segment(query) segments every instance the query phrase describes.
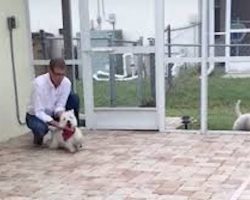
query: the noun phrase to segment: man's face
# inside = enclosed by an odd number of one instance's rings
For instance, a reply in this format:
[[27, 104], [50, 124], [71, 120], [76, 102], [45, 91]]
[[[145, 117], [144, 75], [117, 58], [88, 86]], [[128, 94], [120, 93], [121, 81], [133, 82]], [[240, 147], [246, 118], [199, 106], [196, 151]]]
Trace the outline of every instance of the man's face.
[[65, 75], [65, 71], [67, 70], [58, 67], [54, 67], [54, 68], [49, 70], [49, 72], [51, 80], [55, 87], [58, 87], [62, 81]]

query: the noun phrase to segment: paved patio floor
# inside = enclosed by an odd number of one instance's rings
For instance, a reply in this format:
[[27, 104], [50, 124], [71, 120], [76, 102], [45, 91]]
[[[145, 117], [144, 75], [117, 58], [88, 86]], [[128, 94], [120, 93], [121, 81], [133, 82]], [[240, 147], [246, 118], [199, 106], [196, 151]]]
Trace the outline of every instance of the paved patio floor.
[[73, 155], [62, 150], [51, 150], [44, 148], [33, 147], [31, 135], [27, 134], [0, 144], [0, 199], [24, 200], [28, 199], [55, 200], [79, 200], [83, 199], [98, 200], [131, 200], [140, 199], [193, 200], [202, 199], [216, 200], [231, 199], [250, 200], [250, 135], [224, 135], [204, 136], [192, 134], [164, 134], [149, 132], [94, 131], [85, 133], [85, 149]]

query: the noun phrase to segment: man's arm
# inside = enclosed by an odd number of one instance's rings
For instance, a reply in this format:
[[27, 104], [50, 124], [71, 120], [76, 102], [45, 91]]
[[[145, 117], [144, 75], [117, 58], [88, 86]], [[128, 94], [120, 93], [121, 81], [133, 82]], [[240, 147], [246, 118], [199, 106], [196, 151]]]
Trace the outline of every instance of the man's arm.
[[49, 122], [48, 121], [48, 125], [50, 125], [59, 129], [66, 131], [74, 132], [74, 128], [72, 126], [71, 128], [66, 126], [67, 127], [61, 127], [59, 123], [57, 121], [53, 120]]
[[57, 128], [61, 129], [64, 127], [60, 127], [59, 123], [57, 121], [53, 120], [51, 121], [50, 122], [49, 120], [48, 125], [50, 125]]
[[45, 106], [42, 98], [44, 94], [41, 87], [40, 87], [38, 83], [34, 82], [33, 84], [32, 91], [32, 100], [34, 112], [35, 116], [42, 120], [42, 121], [47, 122], [52, 121], [53, 119], [52, 117], [47, 114], [46, 114], [45, 110]]

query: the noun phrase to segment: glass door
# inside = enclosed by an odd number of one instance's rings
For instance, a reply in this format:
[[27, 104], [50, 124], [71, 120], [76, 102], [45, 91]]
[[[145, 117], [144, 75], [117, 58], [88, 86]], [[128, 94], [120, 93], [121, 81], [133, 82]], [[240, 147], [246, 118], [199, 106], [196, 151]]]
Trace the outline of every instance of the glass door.
[[151, 0], [147, 0], [147, 4], [141, 5], [142, 1], [136, 1], [132, 0], [126, 1], [116, 1], [118, 0], [103, 1], [99, 0], [95, 1], [81, 0], [79, 3], [81, 34], [81, 59], [83, 67], [85, 110], [87, 128], [108, 129], [141, 129], [158, 130], [160, 121], [157, 106], [157, 102], [156, 97], [158, 93], [156, 85], [156, 59], [155, 42], [156, 36], [155, 27], [155, 12], [154, 8], [158, 1]]
[[227, 3], [231, 5], [230, 13], [228, 15], [228, 20], [230, 23], [230, 29], [228, 37], [229, 42], [231, 46], [230, 49], [229, 55], [232, 57], [240, 57], [239, 60], [233, 62], [229, 62], [227, 67], [227, 71], [228, 73], [237, 74], [243, 74], [250, 73], [250, 69], [249, 62], [245, 62], [240, 59], [246, 56], [247, 58], [250, 54], [250, 16], [249, 17], [250, 2], [247, 0], [228, 0], [228, 2]]

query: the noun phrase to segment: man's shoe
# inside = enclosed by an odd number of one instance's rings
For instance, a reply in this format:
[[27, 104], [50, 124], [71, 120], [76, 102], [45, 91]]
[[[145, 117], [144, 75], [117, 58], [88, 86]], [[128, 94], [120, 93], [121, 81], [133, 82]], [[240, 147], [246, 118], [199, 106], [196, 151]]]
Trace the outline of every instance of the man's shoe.
[[34, 134], [34, 138], [33, 142], [36, 146], [37, 145], [41, 146], [43, 142], [43, 137], [35, 135]]

